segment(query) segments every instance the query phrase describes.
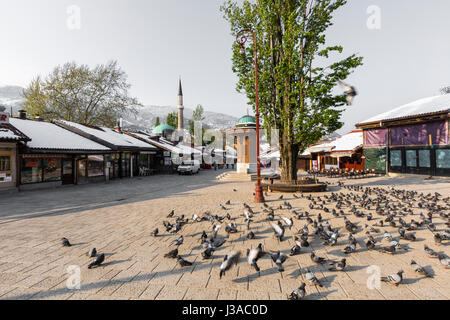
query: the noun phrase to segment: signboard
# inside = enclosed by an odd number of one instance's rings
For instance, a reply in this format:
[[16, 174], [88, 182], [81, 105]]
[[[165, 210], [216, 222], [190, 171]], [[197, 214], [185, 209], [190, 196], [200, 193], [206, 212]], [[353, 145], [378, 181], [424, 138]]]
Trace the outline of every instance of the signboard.
[[5, 113], [1, 112], [0, 113], [0, 123], [9, 123], [9, 115]]
[[314, 171], [318, 171], [318, 160], [312, 160], [312, 168]]

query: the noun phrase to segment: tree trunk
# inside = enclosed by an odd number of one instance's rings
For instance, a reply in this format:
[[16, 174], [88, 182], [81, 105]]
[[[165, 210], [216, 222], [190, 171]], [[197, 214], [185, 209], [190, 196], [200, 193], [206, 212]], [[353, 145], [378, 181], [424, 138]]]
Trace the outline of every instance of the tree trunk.
[[288, 141], [287, 135], [284, 131], [282, 134], [281, 152], [280, 156], [282, 161], [281, 180], [284, 181], [293, 181], [297, 180], [297, 164], [298, 146]]

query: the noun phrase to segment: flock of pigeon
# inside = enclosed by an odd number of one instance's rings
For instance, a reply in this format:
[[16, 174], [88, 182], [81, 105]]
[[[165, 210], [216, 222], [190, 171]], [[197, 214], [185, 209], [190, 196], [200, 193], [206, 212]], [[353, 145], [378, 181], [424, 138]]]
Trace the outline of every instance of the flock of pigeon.
[[[252, 225], [258, 215], [266, 215], [258, 220], [272, 229], [274, 236], [282, 243], [286, 238], [286, 233], [290, 233], [295, 241], [289, 253], [285, 254], [280, 250], [264, 250], [262, 243], [251, 249], [247, 249], [246, 260], [250, 268], [260, 273], [258, 260], [268, 254], [280, 273], [284, 271], [283, 264], [288, 258], [302, 253], [302, 248], [309, 247], [311, 240], [318, 239], [325, 246], [334, 247], [340, 238], [346, 237], [348, 242], [342, 252], [347, 256], [356, 251], [358, 245], [384, 254], [394, 255], [398, 251], [411, 250], [405, 242], [417, 241], [414, 230], [430, 230], [436, 245], [440, 245], [450, 239], [450, 198], [444, 198], [438, 193], [427, 195], [413, 191], [399, 190], [392, 187], [387, 189], [354, 185], [345, 185], [340, 181], [338, 185], [349, 192], [334, 192], [325, 195], [293, 194], [294, 198], [308, 200], [310, 212], [302, 209], [296, 209], [281, 196], [276, 200], [284, 202], [274, 207], [264, 203], [258, 213], [244, 202], [241, 215], [232, 217], [227, 206], [231, 205], [231, 201], [218, 205], [223, 215], [209, 213], [195, 214], [189, 220], [184, 214], [175, 217], [175, 210], [171, 211], [163, 222], [163, 226], [166, 232], [179, 235], [172, 243], [177, 247], [163, 255], [168, 259], [176, 259], [180, 267], [192, 266], [192, 262], [186, 260], [179, 254], [179, 247], [184, 243], [183, 228], [186, 224], [195, 223], [209, 224], [201, 234], [199, 241], [202, 247], [201, 258], [206, 259], [213, 259], [215, 251], [223, 246], [230, 234], [244, 232], [248, 241], [256, 238]], [[331, 271], [346, 271], [347, 259], [332, 260], [316, 255], [315, 251], [310, 249], [310, 261], [317, 265], [325, 265]], [[219, 269], [220, 278], [240, 261], [241, 254], [240, 250], [233, 250], [225, 255]], [[437, 260], [444, 268], [449, 269], [449, 257], [443, 253], [434, 250], [425, 243], [424, 251], [427, 256]], [[396, 273], [381, 277], [382, 281], [398, 286], [403, 280], [403, 269]], [[304, 280], [311, 286], [324, 286], [310, 268], [305, 268]], [[304, 282], [286, 298], [290, 300], [300, 300], [307, 295]], [[412, 259], [409, 267], [418, 274], [427, 277], [434, 277], [431, 273]], [[97, 258], [87, 267], [100, 266], [104, 259], [104, 254], [98, 255], [94, 247], [87, 255]], [[344, 227], [333, 227], [330, 223], [331, 219], [326, 218], [321, 215], [343, 219]], [[435, 221], [437, 215], [445, 222], [445, 227], [439, 230]], [[359, 223], [351, 221], [353, 216], [367, 220], [364, 227]], [[361, 232], [365, 238], [363, 246], [361, 246], [355, 236]], [[396, 228], [398, 235], [382, 230], [387, 227]], [[150, 235], [156, 237], [160, 235], [159, 229], [155, 228]], [[227, 236], [219, 238], [219, 231], [223, 228]], [[62, 238], [63, 246], [70, 246], [69, 240]], [[292, 230], [294, 224], [300, 225], [297, 231]], [[236, 223], [241, 218], [244, 224]], [[412, 210], [421, 211], [417, 214]]]

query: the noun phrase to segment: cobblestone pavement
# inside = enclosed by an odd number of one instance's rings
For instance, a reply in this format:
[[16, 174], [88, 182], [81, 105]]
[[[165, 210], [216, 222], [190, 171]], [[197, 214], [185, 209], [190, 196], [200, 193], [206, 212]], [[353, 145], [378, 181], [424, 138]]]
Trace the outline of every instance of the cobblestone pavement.
[[[306, 224], [305, 220], [294, 220], [294, 227], [286, 232], [286, 240], [280, 242], [275, 239], [261, 207], [252, 202], [253, 182], [219, 182], [214, 179], [221, 171], [208, 170], [194, 176], [162, 175], [131, 179], [105, 184], [66, 187], [52, 190], [31, 191], [0, 198], [0, 299], [252, 299], [283, 299], [304, 280], [305, 267], [310, 267], [322, 283], [324, 287], [306, 286], [307, 299], [450, 299], [450, 270], [443, 268], [436, 259], [430, 259], [423, 250], [423, 245], [427, 244], [437, 251], [448, 254], [448, 243], [440, 246], [435, 245], [429, 230], [416, 230], [417, 242], [408, 242], [411, 250], [390, 256], [374, 251], [367, 251], [363, 242], [366, 237], [361, 231], [355, 235], [358, 242], [357, 251], [346, 257], [348, 266], [345, 272], [330, 271], [324, 266], [312, 265], [309, 255], [313, 249], [317, 255], [337, 260], [344, 256], [342, 250], [347, 243], [347, 234], [333, 247], [324, 247], [321, 240], [310, 237], [311, 247], [301, 249], [302, 253], [287, 259], [284, 272], [280, 273], [269, 257], [264, 257], [258, 262], [262, 272], [257, 273], [246, 264], [245, 251], [262, 243], [265, 250], [281, 250], [287, 254], [294, 243], [293, 235]], [[203, 230], [211, 232], [211, 224], [207, 222], [187, 224], [180, 233], [184, 235], [184, 242], [179, 248], [180, 254], [194, 265], [183, 268], [178, 266], [176, 260], [164, 258], [164, 254], [174, 248], [172, 242], [179, 235], [167, 234], [161, 223], [173, 208], [176, 216], [183, 214], [190, 219], [193, 213], [201, 214], [206, 211], [220, 215], [227, 214], [219, 205], [231, 200], [227, 212], [236, 218], [243, 213], [243, 202], [250, 204], [256, 213], [251, 227], [257, 239], [246, 240], [247, 231], [242, 218], [237, 219], [240, 233], [230, 235], [223, 247], [216, 251], [212, 260], [202, 260], [199, 237]], [[450, 196], [450, 185], [447, 180], [424, 180], [420, 178], [394, 178], [379, 177], [345, 181], [349, 184], [384, 187], [392, 184], [399, 188], [428, 193], [440, 192], [445, 197]], [[405, 271], [403, 283], [397, 287], [382, 283], [380, 288], [368, 289], [367, 284], [369, 266], [379, 266], [382, 275], [394, 273], [401, 269]], [[314, 220], [319, 211], [308, 209], [309, 201], [294, 198], [292, 194], [284, 194], [284, 200], [277, 200], [280, 194], [269, 194], [266, 202], [273, 207], [279, 207], [286, 199], [296, 209], [309, 210]], [[231, 250], [240, 250], [242, 254], [240, 263], [219, 280], [219, 268], [224, 256]], [[70, 275], [67, 269], [71, 265], [81, 266], [81, 288], [77, 290], [66, 288]], [[93, 247], [106, 256], [103, 266], [91, 270], [86, 267], [92, 260], [85, 255]], [[434, 278], [424, 278], [415, 274], [409, 265], [411, 258], [434, 273]], [[344, 225], [342, 217], [336, 218], [322, 211], [322, 215], [333, 227]], [[337, 179], [328, 179], [332, 184], [326, 194], [337, 191], [350, 192], [336, 186]], [[349, 214], [348, 219], [363, 227], [367, 221]], [[62, 247], [60, 237], [68, 237], [73, 247]], [[275, 210], [278, 216], [292, 216], [288, 210]], [[435, 218], [438, 231], [445, 228], [442, 219]], [[151, 237], [151, 231], [157, 226], [161, 236]], [[380, 229], [390, 231], [394, 236], [398, 235], [396, 229], [387, 227]], [[373, 236], [386, 246], [381, 233]], [[220, 237], [227, 237], [223, 227], [219, 232]]]

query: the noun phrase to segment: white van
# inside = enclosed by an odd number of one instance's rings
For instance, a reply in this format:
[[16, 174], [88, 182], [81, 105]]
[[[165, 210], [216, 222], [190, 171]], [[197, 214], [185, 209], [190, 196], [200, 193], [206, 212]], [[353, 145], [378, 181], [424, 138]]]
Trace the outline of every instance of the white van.
[[178, 166], [177, 170], [180, 175], [183, 174], [191, 174], [198, 173], [200, 170], [200, 162], [197, 160], [184, 160], [182, 164]]

